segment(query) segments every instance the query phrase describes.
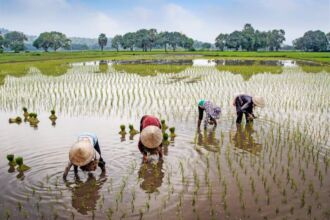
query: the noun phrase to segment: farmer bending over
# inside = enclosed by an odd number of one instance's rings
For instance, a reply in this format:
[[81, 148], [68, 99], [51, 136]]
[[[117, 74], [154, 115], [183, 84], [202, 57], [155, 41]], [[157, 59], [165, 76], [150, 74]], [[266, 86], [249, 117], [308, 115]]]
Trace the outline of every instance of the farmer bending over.
[[203, 116], [204, 110], [206, 114], [206, 115], [204, 119], [204, 129], [206, 129], [208, 124], [212, 125], [213, 124], [215, 128], [217, 126], [217, 122], [216, 119], [219, 119], [221, 112], [221, 108], [217, 106], [214, 105], [211, 101], [207, 101], [203, 99], [199, 101], [198, 106], [198, 110], [199, 114], [198, 119], [198, 130], [200, 130], [200, 127]]
[[162, 141], [163, 137], [161, 128], [161, 124], [159, 119], [153, 116], [149, 115], [146, 115], [142, 117], [140, 124], [140, 139], [138, 145], [138, 147], [140, 151], [143, 155], [143, 162], [146, 163], [147, 161], [147, 157], [148, 153], [153, 154], [157, 154], [159, 155], [159, 159], [162, 159], [163, 155], [162, 150]]
[[232, 103], [236, 108], [237, 116], [236, 123], [239, 124], [241, 123], [242, 119], [243, 113], [245, 114], [246, 122], [246, 123], [251, 122], [256, 118], [254, 114], [253, 113], [253, 108], [257, 106], [258, 107], [263, 108], [265, 105], [264, 99], [263, 98], [259, 96], [239, 95], [233, 99], [233, 103]]
[[95, 171], [98, 165], [102, 170], [102, 172], [105, 172], [105, 163], [102, 157], [101, 158], [101, 153], [99, 145], [98, 140], [95, 134], [85, 132], [79, 135], [77, 141], [71, 148], [69, 152], [69, 162], [64, 172], [63, 177], [65, 179], [72, 165], [74, 166], [74, 172], [77, 173], [79, 167], [84, 171]]

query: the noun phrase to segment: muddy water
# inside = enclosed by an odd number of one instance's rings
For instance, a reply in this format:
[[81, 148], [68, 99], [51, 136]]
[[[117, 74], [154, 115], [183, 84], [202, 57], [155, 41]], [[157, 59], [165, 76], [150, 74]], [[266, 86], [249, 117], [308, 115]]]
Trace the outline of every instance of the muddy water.
[[[329, 101], [328, 97], [330, 79], [328, 73], [307, 74], [297, 66], [287, 66], [279, 76], [266, 73], [255, 75], [245, 82], [241, 76], [226, 72], [220, 72], [209, 62], [197, 61], [197, 65], [176, 74], [161, 74], [151, 77], [143, 77], [133, 74], [118, 73], [110, 65], [105, 73], [95, 73], [99, 67], [94, 65], [72, 65], [67, 74], [57, 77], [46, 77], [33, 67], [24, 78], [7, 77], [0, 89], [1, 99], [0, 112], [0, 146], [1, 150], [0, 169], [0, 219], [142, 219], [166, 218], [171, 219], [288, 219], [295, 218], [328, 219], [330, 179], [329, 174]], [[144, 165], [137, 147], [139, 135], [121, 137], [118, 133], [120, 124], [132, 124], [138, 129], [140, 118], [145, 114], [154, 114], [165, 120], [169, 127], [175, 126], [177, 135], [164, 150], [164, 160], [160, 162], [156, 156], [150, 156], [148, 164]], [[91, 131], [97, 134], [106, 163], [107, 172], [103, 174], [98, 170], [91, 173], [79, 172], [77, 177], [71, 170], [66, 182], [61, 177], [68, 158], [68, 150], [78, 134], [83, 131]], [[253, 125], [236, 127], [234, 110], [229, 104], [232, 97], [239, 92], [262, 95], [267, 98], [267, 107], [256, 111], [258, 118]], [[196, 133], [196, 104], [199, 98], [207, 98], [222, 106], [222, 115], [218, 128]], [[26, 121], [19, 124], [8, 124], [8, 118], [20, 115], [23, 106], [38, 114], [40, 122], [37, 127], [31, 127]], [[7, 164], [6, 154], [22, 155], [25, 163], [32, 169], [21, 174]], [[58, 119], [54, 125], [48, 118], [48, 112], [55, 107]]]

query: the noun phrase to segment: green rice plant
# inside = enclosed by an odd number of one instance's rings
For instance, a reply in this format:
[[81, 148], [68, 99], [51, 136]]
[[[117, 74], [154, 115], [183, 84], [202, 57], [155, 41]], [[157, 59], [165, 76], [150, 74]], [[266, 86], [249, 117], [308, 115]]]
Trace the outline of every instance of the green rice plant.
[[15, 160], [16, 164], [18, 165], [17, 170], [20, 172], [22, 172], [26, 171], [30, 169], [30, 167], [29, 167], [24, 164], [23, 163], [23, 158], [21, 157], [17, 157]]
[[305, 206], [305, 191], [303, 191], [301, 195], [300, 202], [300, 206], [301, 208]]
[[163, 133], [163, 142], [162, 142], [164, 146], [170, 145], [169, 144], [169, 139], [168, 141], [169, 135], [167, 133]]
[[23, 107], [22, 110], [23, 110], [23, 114], [24, 118], [28, 118], [29, 116], [28, 109], [25, 107]]
[[293, 215], [294, 213], [294, 207], [292, 205], [290, 209], [290, 214]]
[[134, 127], [132, 124], [129, 124], [129, 131], [130, 135], [134, 135], [133, 136], [139, 133]]
[[9, 118], [9, 123], [15, 123], [20, 124], [22, 122], [22, 118], [18, 116], [14, 118]]
[[51, 110], [51, 115], [49, 117], [50, 120], [56, 120], [57, 118], [57, 116], [55, 114], [55, 110], [53, 110], [55, 109]]
[[123, 124], [121, 125], [120, 126], [120, 130], [119, 134], [124, 135], [126, 135], [127, 134], [125, 130], [126, 128], [127, 127]]
[[20, 213], [22, 210], [23, 206], [21, 202], [17, 202], [17, 207]]
[[14, 154], [8, 154], [7, 157], [8, 162], [9, 160], [9, 165], [12, 166], [16, 166], [16, 161], [14, 159]]
[[170, 127], [169, 129], [170, 133], [170, 137], [173, 138], [177, 137], [176, 136], [175, 131], [175, 127]]
[[166, 123], [164, 119], [161, 120], [161, 125], [163, 133], [167, 130], [168, 126], [167, 127]]

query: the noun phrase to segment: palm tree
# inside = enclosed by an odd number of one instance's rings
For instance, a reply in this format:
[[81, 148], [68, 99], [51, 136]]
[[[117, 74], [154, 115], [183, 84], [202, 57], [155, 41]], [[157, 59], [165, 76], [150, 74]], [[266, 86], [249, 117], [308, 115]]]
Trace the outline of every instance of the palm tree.
[[101, 33], [98, 38], [98, 43], [101, 48], [101, 51], [103, 51], [104, 46], [108, 45], [107, 44], [107, 40], [108, 40], [105, 34], [103, 33]]

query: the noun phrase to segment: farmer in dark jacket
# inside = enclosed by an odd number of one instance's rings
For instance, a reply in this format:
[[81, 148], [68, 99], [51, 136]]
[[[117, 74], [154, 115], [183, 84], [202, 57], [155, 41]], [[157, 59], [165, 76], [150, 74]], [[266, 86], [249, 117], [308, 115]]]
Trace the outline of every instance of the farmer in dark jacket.
[[237, 116], [236, 123], [239, 124], [240, 124], [242, 120], [243, 114], [244, 113], [246, 119], [246, 123], [251, 122], [252, 122], [254, 118], [256, 118], [253, 113], [253, 110], [255, 106], [262, 108], [265, 106], [265, 103], [263, 98], [259, 96], [254, 96], [244, 95], [242, 94], [235, 97], [232, 104], [236, 107]]
[[149, 115], [146, 115], [141, 118], [140, 127], [140, 139], [138, 145], [138, 147], [140, 151], [143, 155], [143, 162], [146, 163], [147, 161], [147, 155], [148, 153], [153, 154], [158, 154], [160, 159], [162, 159], [163, 155], [162, 150], [162, 143], [163, 137], [161, 128], [161, 124], [159, 119], [153, 116]]

